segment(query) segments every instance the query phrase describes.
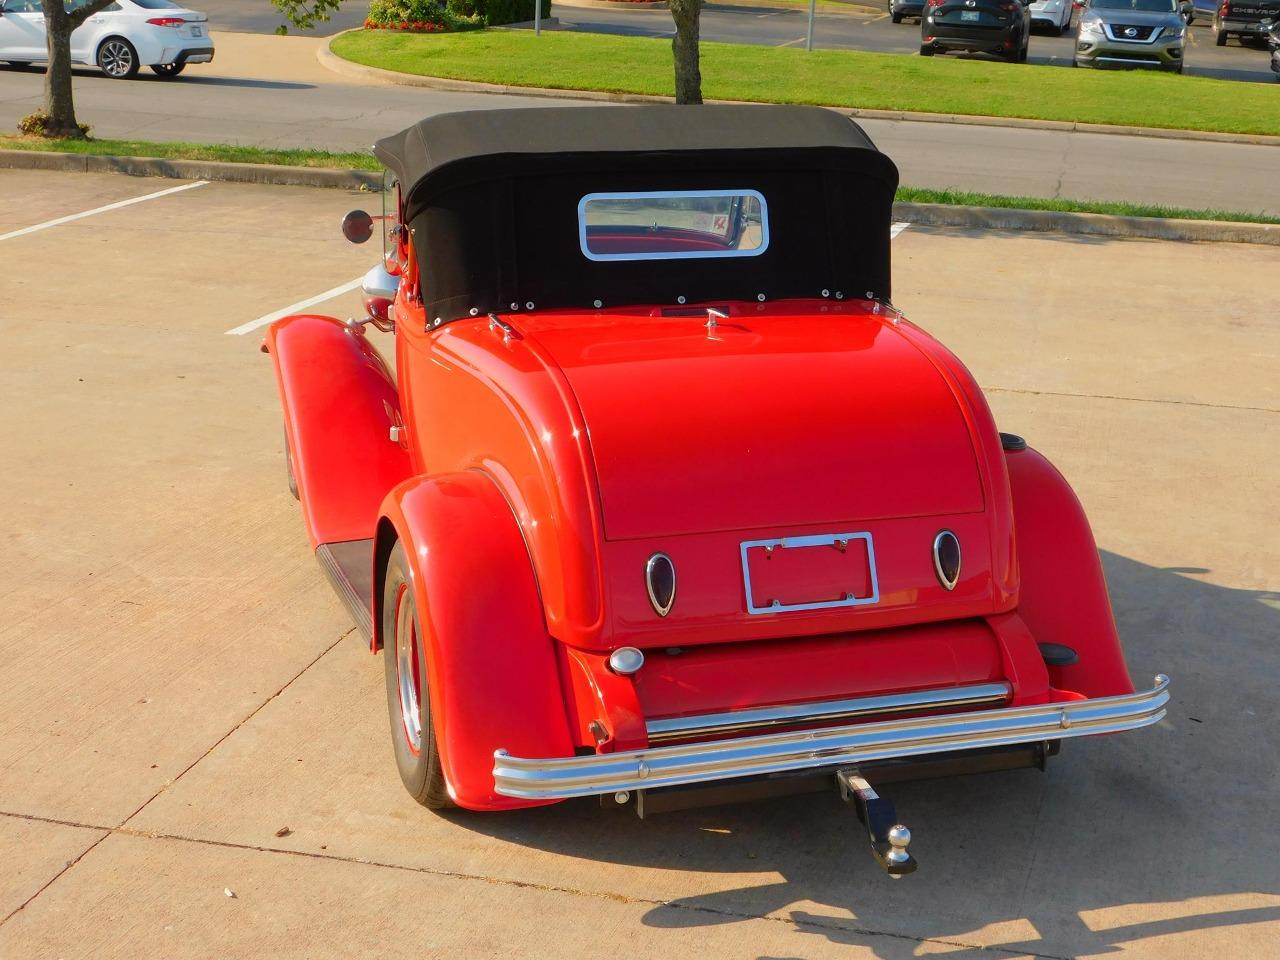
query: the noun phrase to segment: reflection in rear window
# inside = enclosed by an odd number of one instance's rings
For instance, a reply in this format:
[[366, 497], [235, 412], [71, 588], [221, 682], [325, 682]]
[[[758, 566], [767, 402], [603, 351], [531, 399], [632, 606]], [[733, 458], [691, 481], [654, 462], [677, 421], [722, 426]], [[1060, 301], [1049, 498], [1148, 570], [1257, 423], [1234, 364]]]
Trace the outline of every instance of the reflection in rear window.
[[594, 193], [584, 196], [578, 205], [580, 246], [586, 258], [599, 261], [624, 260], [679, 259], [756, 256], [767, 250], [769, 239], [767, 205], [763, 196], [753, 189], [726, 190]]

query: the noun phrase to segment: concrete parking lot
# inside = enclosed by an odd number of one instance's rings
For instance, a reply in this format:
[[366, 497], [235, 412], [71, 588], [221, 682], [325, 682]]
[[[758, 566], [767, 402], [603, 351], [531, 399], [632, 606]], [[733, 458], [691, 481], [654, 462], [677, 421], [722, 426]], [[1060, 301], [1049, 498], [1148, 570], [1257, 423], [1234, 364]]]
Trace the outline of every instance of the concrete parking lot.
[[[1280, 957], [1280, 837], [1275, 828], [1280, 726], [1274, 707], [1280, 672], [1280, 401], [1276, 247], [1121, 241], [909, 228], [894, 241], [897, 303], [969, 362], [1006, 430], [1020, 433], [1055, 460], [1079, 491], [1095, 527], [1134, 678], [1170, 673], [1174, 698], [1167, 720], [1145, 732], [1069, 743], [1050, 768], [892, 787], [922, 871], [892, 884], [857, 842], [855, 821], [833, 796], [813, 796], [638, 819], [583, 802], [510, 815], [435, 815], [416, 806], [400, 787], [387, 740], [381, 663], [363, 649], [312, 557], [285, 479], [275, 385], [257, 335], [226, 332], [359, 277], [374, 254], [340, 239], [338, 217], [369, 198], [333, 191], [139, 179], [7, 170], [0, 179], [0, 329], [4, 335], [0, 430], [7, 494], [0, 502], [0, 865], [0, 958], [95, 957], [877, 957]], [[359, 306], [348, 292], [313, 308], [345, 317]]]

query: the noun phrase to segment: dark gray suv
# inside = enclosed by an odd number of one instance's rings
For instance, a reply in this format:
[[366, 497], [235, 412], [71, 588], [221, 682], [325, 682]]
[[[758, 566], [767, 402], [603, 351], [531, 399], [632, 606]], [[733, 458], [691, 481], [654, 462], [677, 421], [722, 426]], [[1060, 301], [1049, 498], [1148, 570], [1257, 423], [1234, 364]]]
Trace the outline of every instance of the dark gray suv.
[[968, 51], [994, 54], [1015, 63], [1026, 61], [1030, 34], [1030, 0], [926, 0], [921, 23], [922, 32], [920, 53], [923, 57], [949, 51]]
[[1089, 0], [1080, 17], [1073, 66], [1085, 66], [1158, 69], [1182, 73], [1187, 26], [1178, 0]]

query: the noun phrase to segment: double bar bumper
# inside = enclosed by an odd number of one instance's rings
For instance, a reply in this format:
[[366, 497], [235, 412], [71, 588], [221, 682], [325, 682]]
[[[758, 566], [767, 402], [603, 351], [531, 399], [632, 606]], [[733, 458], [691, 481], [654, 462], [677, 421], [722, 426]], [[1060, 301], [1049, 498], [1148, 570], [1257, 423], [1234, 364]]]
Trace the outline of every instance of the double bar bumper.
[[1128, 731], [1155, 724], [1165, 716], [1169, 679], [1158, 674], [1151, 689], [1120, 696], [857, 724], [669, 746], [611, 754], [547, 759], [513, 757], [504, 750], [496, 751], [493, 772], [497, 794], [526, 799], [559, 799], [834, 767], [874, 761]]

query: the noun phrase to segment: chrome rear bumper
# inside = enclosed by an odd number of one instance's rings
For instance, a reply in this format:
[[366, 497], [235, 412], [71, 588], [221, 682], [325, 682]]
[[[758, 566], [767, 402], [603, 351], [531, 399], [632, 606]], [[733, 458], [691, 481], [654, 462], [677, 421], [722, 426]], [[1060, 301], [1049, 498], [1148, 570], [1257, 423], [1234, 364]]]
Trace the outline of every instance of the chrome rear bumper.
[[1114, 697], [911, 718], [667, 746], [612, 754], [547, 759], [514, 757], [501, 749], [495, 752], [494, 777], [497, 794], [526, 799], [558, 799], [816, 769], [882, 760], [1119, 732], [1150, 726], [1165, 717], [1169, 679], [1158, 674], [1151, 689]]

